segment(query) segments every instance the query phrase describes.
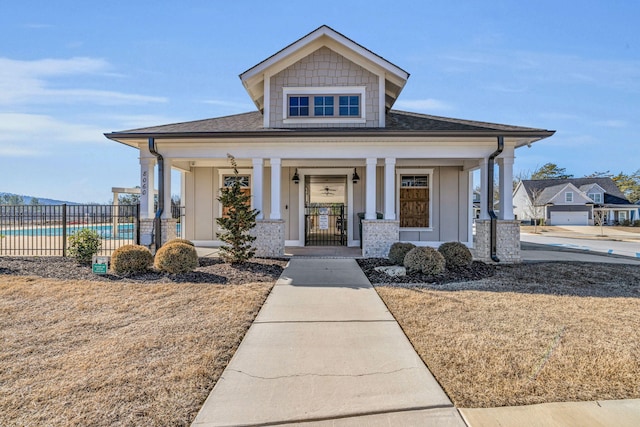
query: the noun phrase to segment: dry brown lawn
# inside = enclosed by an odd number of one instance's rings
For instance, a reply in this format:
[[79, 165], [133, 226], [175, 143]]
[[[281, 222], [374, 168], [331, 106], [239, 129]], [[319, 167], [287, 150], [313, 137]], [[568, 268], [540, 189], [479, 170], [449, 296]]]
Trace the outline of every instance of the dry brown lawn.
[[[502, 268], [494, 277], [480, 281], [437, 288], [433, 287], [410, 288], [378, 286], [377, 290], [429, 368], [457, 407], [490, 407], [564, 401], [640, 398], [640, 268], [598, 264], [591, 265], [549, 263]], [[616, 270], [626, 278], [618, 281]], [[593, 269], [596, 273], [586, 274], [585, 268]], [[599, 268], [607, 270], [598, 276]]]
[[253, 320], [271, 288], [271, 283], [239, 285], [111, 283], [82, 281], [63, 281], [20, 276], [0, 276], [0, 426], [47, 425], [84, 426], [143, 425], [148, 426], [189, 425], [192, 421]]

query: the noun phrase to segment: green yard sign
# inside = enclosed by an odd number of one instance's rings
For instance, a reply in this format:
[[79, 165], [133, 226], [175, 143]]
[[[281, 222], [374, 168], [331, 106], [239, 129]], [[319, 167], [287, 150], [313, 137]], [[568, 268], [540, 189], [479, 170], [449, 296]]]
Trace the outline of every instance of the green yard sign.
[[107, 264], [105, 263], [103, 264], [93, 264], [92, 267], [92, 272], [95, 274], [106, 274], [107, 272]]

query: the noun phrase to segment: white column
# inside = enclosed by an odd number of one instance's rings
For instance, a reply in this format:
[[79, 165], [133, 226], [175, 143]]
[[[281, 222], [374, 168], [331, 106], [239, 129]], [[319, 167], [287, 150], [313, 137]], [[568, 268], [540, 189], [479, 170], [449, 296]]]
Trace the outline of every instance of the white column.
[[484, 220], [489, 219], [487, 203], [488, 195], [488, 158], [484, 158], [480, 160], [480, 215], [479, 219]]
[[377, 219], [376, 210], [376, 172], [377, 158], [366, 158], [366, 204], [365, 219]]
[[281, 218], [280, 204], [281, 204], [281, 158], [270, 158], [271, 172], [271, 208], [270, 219], [275, 220], [280, 220]]
[[164, 158], [164, 206], [162, 215], [162, 219], [172, 219], [171, 198], [171, 192], [172, 188], [171, 183], [171, 175], [172, 177], [171, 168], [172, 163], [171, 159]]
[[500, 207], [499, 218], [505, 220], [514, 220], [513, 207], [513, 171], [514, 157], [510, 156], [499, 159], [499, 163], [500, 171], [499, 169], [500, 182], [499, 186], [500, 196]]
[[385, 205], [384, 218], [390, 220], [396, 220], [395, 207], [395, 170], [396, 158], [386, 158], [385, 163], [384, 200]]
[[263, 158], [252, 158], [253, 170], [253, 181], [252, 186], [253, 208], [260, 210], [256, 218], [258, 220], [264, 219], [263, 206]]
[[140, 197], [140, 215], [141, 219], [149, 219], [154, 217], [153, 207], [154, 209], [154, 196], [155, 158], [142, 158], [141, 156], [140, 161], [141, 170], [140, 183], [141, 192]]

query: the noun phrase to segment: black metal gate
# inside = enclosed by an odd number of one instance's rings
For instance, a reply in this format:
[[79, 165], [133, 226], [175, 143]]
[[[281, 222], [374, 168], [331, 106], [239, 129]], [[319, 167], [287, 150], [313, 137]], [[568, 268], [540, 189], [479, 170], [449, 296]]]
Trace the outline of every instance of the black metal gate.
[[313, 203], [305, 207], [305, 246], [347, 246], [347, 227], [346, 206], [341, 203]]

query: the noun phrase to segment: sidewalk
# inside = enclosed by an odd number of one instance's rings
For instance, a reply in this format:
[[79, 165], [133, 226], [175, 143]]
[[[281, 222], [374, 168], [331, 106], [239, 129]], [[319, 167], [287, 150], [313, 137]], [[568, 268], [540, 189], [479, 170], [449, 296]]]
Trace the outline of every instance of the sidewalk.
[[233, 358], [217, 383], [192, 425], [197, 426], [274, 425], [292, 424], [346, 426], [367, 425], [466, 426], [459, 414], [419, 357], [398, 325], [353, 259], [297, 259], [293, 258], [281, 276]]

